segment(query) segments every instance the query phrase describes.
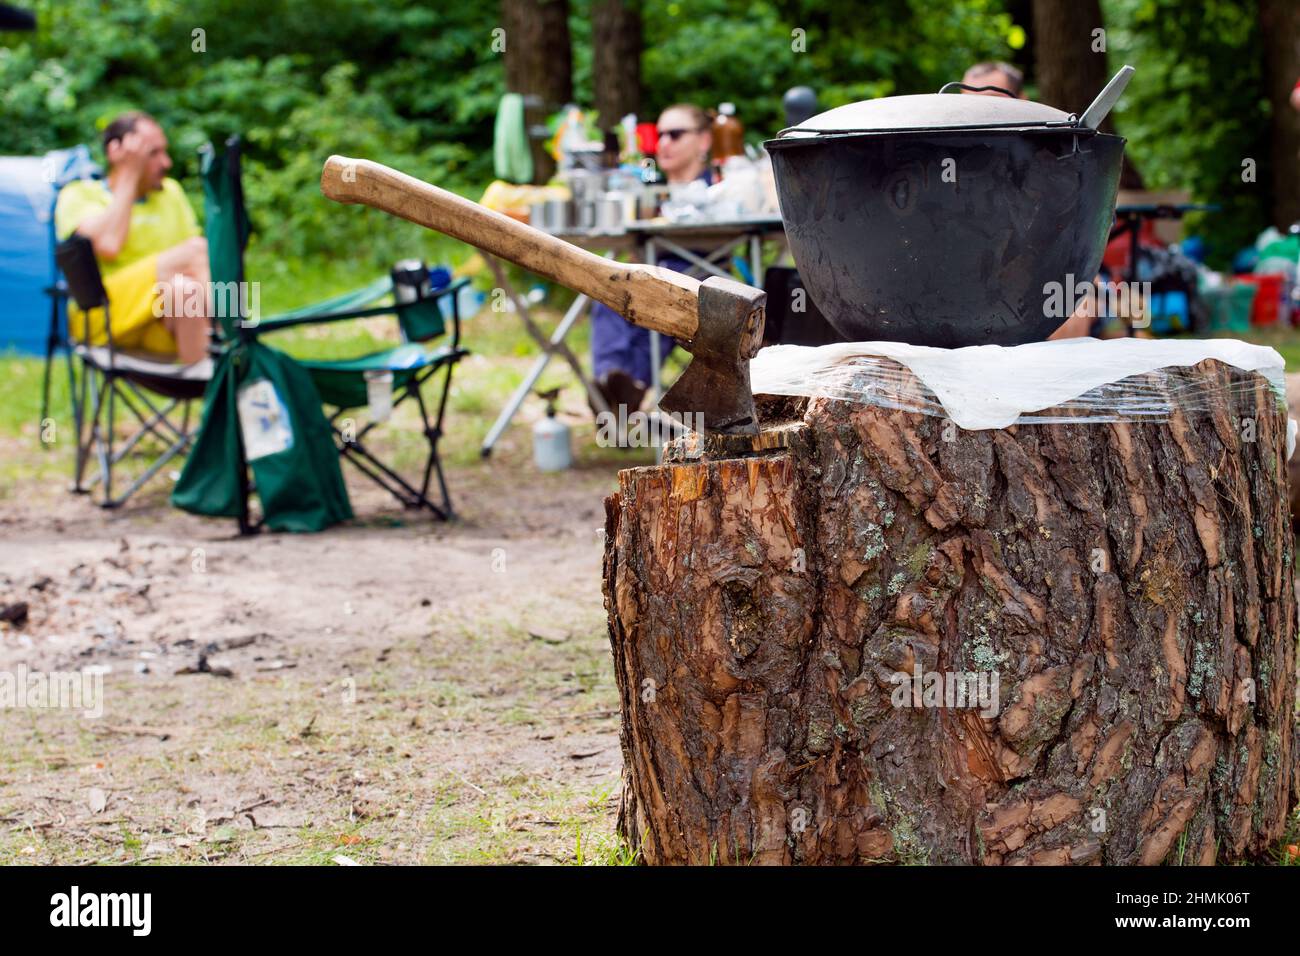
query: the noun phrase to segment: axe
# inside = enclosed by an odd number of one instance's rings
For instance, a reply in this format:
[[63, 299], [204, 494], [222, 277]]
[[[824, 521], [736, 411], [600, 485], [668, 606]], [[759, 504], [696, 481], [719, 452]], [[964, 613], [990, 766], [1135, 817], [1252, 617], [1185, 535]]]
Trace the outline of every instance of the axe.
[[673, 337], [693, 356], [690, 364], [659, 403], [664, 410], [682, 415], [701, 414], [706, 430], [727, 434], [758, 434], [758, 423], [750, 384], [749, 361], [760, 347], [765, 315], [765, 292], [727, 278], [713, 276], [701, 281], [667, 269], [640, 264], [624, 264], [584, 250], [440, 188], [374, 162], [331, 155], [324, 166], [321, 179], [322, 194], [338, 202], [365, 204], [453, 237], [602, 302], [635, 325]]

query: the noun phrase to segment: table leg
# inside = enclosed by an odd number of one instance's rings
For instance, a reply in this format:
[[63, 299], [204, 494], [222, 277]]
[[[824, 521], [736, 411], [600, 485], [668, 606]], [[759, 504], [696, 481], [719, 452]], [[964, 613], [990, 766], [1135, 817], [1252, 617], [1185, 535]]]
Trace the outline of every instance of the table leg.
[[[662, 396], [662, 384], [659, 358], [660, 348], [659, 333], [651, 329], [649, 338], [651, 379], [651, 389], [655, 410]], [[644, 258], [646, 265], [657, 266], [657, 252], [655, 239], [648, 239], [645, 244], [645, 253]]]
[[511, 421], [551, 359], [557, 355], [564, 359], [580, 382], [598, 413], [610, 411], [607, 403], [583, 370], [577, 357], [564, 342], [565, 337], [590, 304], [590, 298], [580, 294], [570, 306], [564, 317], [548, 339], [532, 320], [526, 305], [513, 289], [496, 258], [485, 254], [484, 258], [489, 264], [500, 287], [514, 305], [528, 332], [543, 350], [493, 424], [480, 449], [480, 456], [488, 457], [494, 445]]

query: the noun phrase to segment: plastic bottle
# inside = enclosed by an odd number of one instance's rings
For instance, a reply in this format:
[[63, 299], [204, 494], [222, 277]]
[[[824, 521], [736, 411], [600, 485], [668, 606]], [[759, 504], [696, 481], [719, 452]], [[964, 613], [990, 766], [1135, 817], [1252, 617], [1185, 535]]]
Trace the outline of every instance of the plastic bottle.
[[566, 107], [562, 130], [558, 142], [560, 153], [560, 170], [569, 170], [577, 165], [576, 155], [585, 148], [587, 140], [582, 112], [576, 106], [571, 104]]
[[637, 166], [641, 158], [640, 144], [637, 133], [637, 122], [635, 114], [628, 114], [622, 118], [620, 125], [621, 133], [621, 143], [620, 164]]
[[538, 421], [533, 428], [533, 444], [535, 464], [540, 471], [547, 472], [565, 470], [572, 466], [572, 458], [569, 427], [556, 419], [555, 403], [559, 392], [559, 388], [537, 394], [547, 402], [546, 417]]

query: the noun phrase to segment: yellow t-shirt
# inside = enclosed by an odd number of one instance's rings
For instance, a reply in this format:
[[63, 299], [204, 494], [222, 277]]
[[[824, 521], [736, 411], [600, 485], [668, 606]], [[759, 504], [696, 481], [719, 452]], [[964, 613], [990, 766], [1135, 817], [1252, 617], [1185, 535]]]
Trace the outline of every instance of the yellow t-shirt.
[[[155, 254], [200, 234], [192, 207], [178, 182], [170, 178], [165, 178], [160, 189], [133, 204], [127, 239], [116, 259], [100, 262], [104, 278], [146, 257]], [[68, 184], [60, 191], [55, 210], [56, 235], [61, 240], [70, 236], [84, 219], [107, 209], [113, 199], [106, 182], [99, 180], [79, 180]]]

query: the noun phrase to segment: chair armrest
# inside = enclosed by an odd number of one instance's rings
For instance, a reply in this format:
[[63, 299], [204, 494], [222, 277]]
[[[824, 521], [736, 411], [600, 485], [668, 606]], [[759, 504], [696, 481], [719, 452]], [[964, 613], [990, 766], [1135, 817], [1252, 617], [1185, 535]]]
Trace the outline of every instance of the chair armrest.
[[260, 321], [255, 325], [243, 327], [252, 335], [307, 325], [324, 324], [352, 319], [394, 314], [397, 308], [396, 304], [318, 315], [288, 318], [271, 317]]
[[[395, 304], [316, 315], [287, 318], [272, 317], [262, 320], [254, 326], [247, 327], [250, 334], [254, 335], [307, 325], [323, 324], [354, 319], [396, 314], [400, 306]], [[461, 278], [425, 297], [424, 301], [435, 300], [443, 296], [457, 292], [471, 281], [467, 278]], [[453, 319], [455, 340], [459, 339], [459, 316], [455, 298], [453, 298]]]

